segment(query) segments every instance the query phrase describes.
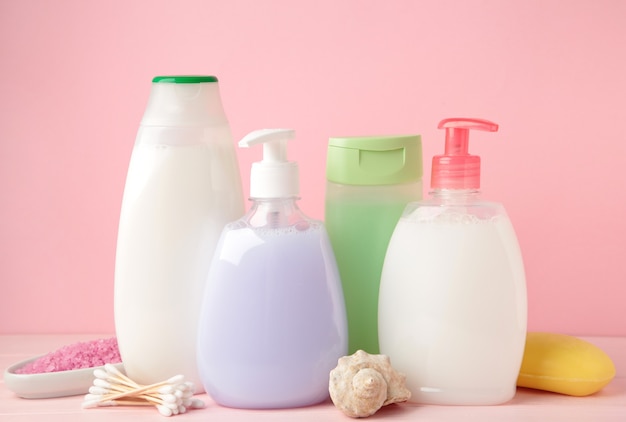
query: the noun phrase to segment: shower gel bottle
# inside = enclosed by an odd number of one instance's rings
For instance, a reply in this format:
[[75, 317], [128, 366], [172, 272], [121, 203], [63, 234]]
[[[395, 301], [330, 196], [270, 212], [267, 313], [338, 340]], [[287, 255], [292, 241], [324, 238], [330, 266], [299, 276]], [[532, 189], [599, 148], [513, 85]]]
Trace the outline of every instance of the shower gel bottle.
[[329, 139], [326, 172], [325, 222], [337, 261], [342, 283], [348, 321], [349, 355], [360, 349], [372, 354], [379, 354], [378, 335], [378, 298], [382, 266], [390, 237], [404, 209], [408, 203], [422, 199], [422, 161], [421, 138], [418, 134], [397, 136], [355, 137], [333, 138]]
[[487, 405], [504, 403], [514, 396], [525, 343], [527, 314], [525, 273], [521, 253], [513, 226], [502, 204], [480, 200], [480, 158], [468, 154], [469, 129], [496, 131], [499, 126], [488, 121], [475, 119], [446, 119], [438, 127], [446, 130], [445, 154], [433, 157], [430, 200], [408, 204], [394, 231], [386, 255], [382, 273], [379, 308], [380, 353], [388, 355], [396, 368], [406, 374], [412, 402], [436, 404], [469, 405]]
[[329, 373], [347, 351], [347, 325], [342, 290], [335, 258], [323, 223], [309, 218], [298, 209], [299, 180], [297, 163], [287, 161], [286, 152], [287, 141], [294, 137], [294, 131], [283, 129], [254, 131], [242, 139], [239, 145], [243, 147], [263, 144], [264, 160], [253, 164], [250, 183], [251, 209], [244, 217], [226, 226], [223, 231], [213, 259], [204, 294], [198, 334], [198, 364], [204, 388], [220, 405], [238, 408], [285, 408], [311, 405], [325, 400], [328, 396]]
[[198, 392], [201, 386], [196, 363], [196, 339], [202, 292], [212, 255], [224, 225], [244, 212], [242, 189], [233, 140], [220, 98], [217, 78], [210, 76], [158, 76], [153, 79], [149, 100], [139, 128], [130, 161], [121, 209], [115, 262], [114, 305], [115, 328], [121, 355], [127, 375], [139, 384], [152, 384], [180, 374], [195, 384]]

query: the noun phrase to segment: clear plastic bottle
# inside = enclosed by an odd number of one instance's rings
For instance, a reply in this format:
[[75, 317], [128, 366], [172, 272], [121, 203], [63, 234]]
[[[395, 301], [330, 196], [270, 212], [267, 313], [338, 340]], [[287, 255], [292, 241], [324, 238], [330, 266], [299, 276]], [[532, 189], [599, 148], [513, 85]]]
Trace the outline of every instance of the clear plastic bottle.
[[153, 79], [150, 97], [136, 139], [129, 166], [120, 215], [115, 268], [114, 307], [116, 334], [126, 373], [141, 385], [160, 382], [180, 373], [200, 387], [196, 361], [196, 339], [202, 292], [212, 255], [224, 225], [244, 212], [242, 189], [237, 160], [230, 130], [221, 102], [217, 78], [210, 76], [160, 76]]
[[381, 271], [389, 239], [407, 203], [422, 199], [422, 158], [421, 139], [419, 135], [382, 136], [330, 138], [328, 148], [326, 176], [325, 221], [339, 268], [347, 309], [350, 355], [360, 349], [372, 354], [378, 354], [378, 299]]
[[480, 158], [468, 154], [469, 129], [496, 131], [498, 126], [482, 119], [446, 119], [438, 127], [446, 130], [445, 154], [433, 158], [430, 200], [408, 204], [390, 240], [382, 272], [379, 308], [379, 329], [381, 353], [388, 355], [396, 368], [407, 375], [407, 386], [411, 391], [411, 401], [420, 403], [466, 405], [486, 405], [506, 402], [514, 396], [525, 343], [527, 314], [525, 272], [516, 234], [503, 206], [499, 203], [483, 201], [479, 198], [480, 175]]
[[341, 285], [334, 255], [323, 223], [306, 217], [297, 206], [299, 187], [297, 163], [286, 161], [286, 142], [294, 136], [293, 130], [276, 129], [253, 132], [240, 141], [240, 146], [248, 147], [261, 142], [264, 146], [264, 159], [252, 166], [250, 192], [252, 207], [244, 217], [226, 226], [221, 236], [209, 274], [203, 301], [198, 334], [198, 363], [204, 387], [218, 404], [237, 408], [284, 408], [305, 406], [321, 402], [328, 397], [329, 374], [347, 350], [347, 326]]

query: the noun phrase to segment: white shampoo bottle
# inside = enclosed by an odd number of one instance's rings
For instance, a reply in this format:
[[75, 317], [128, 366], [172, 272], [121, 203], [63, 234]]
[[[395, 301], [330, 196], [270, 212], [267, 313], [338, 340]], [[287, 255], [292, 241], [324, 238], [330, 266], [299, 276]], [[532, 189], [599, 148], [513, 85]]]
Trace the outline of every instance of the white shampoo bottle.
[[479, 198], [480, 174], [480, 157], [468, 154], [469, 129], [496, 131], [498, 126], [488, 121], [476, 119], [446, 119], [438, 125], [446, 131], [445, 154], [433, 157], [430, 200], [408, 204], [394, 231], [386, 255], [382, 273], [379, 304], [379, 337], [381, 353], [388, 355], [396, 368], [406, 374], [412, 402], [434, 404], [467, 405], [487, 405], [504, 403], [514, 396], [525, 343], [527, 312], [525, 272], [516, 234], [503, 206], [499, 203], [483, 201]]
[[121, 209], [115, 265], [114, 300], [115, 328], [121, 355], [127, 375], [140, 384], [149, 384], [162, 381], [180, 373], [201, 388], [196, 362], [196, 335], [203, 288], [217, 241], [225, 224], [239, 217], [244, 211], [241, 181], [231, 133], [221, 102], [217, 78], [210, 76], [160, 76], [153, 79], [150, 97], [139, 129], [130, 161]]

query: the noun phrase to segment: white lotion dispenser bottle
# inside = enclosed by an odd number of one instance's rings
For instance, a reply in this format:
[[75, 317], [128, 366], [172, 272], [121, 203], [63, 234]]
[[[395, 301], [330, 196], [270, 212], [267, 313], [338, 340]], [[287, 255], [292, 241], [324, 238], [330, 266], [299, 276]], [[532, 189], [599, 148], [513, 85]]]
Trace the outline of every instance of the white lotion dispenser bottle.
[[196, 364], [196, 339], [202, 292], [214, 250], [224, 225], [245, 212], [240, 175], [230, 128], [221, 103], [217, 78], [210, 76], [158, 76], [153, 79], [149, 100], [139, 128], [130, 161], [121, 209], [115, 264], [114, 305], [115, 326], [121, 355], [127, 375], [140, 384], [152, 384], [180, 374], [195, 384], [198, 392], [201, 385]]
[[205, 390], [221, 405], [238, 408], [285, 408], [306, 406], [324, 401], [328, 396], [329, 373], [347, 351], [347, 324], [342, 290], [336, 262], [325, 227], [322, 222], [307, 217], [298, 209], [299, 180], [297, 163], [287, 161], [286, 142], [294, 137], [294, 131], [287, 129], [267, 129], [250, 133], [238, 143], [242, 148], [263, 144], [263, 161], [254, 163], [251, 172], [250, 194], [252, 205], [247, 214], [224, 228], [209, 273], [203, 300], [198, 333], [198, 365]]
[[430, 199], [407, 205], [392, 235], [383, 266], [379, 304], [379, 337], [381, 353], [389, 355], [397, 369], [406, 374], [412, 402], [434, 404], [469, 405], [487, 405], [504, 403], [514, 396], [525, 343], [527, 316], [526, 282], [523, 261], [514, 228], [502, 204], [480, 200], [480, 157], [468, 154], [469, 129], [496, 131], [499, 126], [486, 120], [455, 118], [443, 120], [438, 127], [446, 130], [445, 154], [433, 157]]

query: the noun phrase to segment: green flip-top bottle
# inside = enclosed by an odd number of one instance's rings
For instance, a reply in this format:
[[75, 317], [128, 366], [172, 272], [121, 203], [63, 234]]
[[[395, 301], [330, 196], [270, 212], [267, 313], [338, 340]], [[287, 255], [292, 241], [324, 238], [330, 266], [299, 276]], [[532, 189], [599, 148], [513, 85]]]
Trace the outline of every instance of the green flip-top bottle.
[[421, 137], [417, 135], [329, 138], [326, 174], [327, 178], [325, 212], [325, 221], [336, 258], [343, 286], [348, 322], [349, 354], [360, 349], [373, 354], [379, 353], [377, 316], [380, 279], [385, 254], [392, 233], [407, 203], [422, 199], [422, 156]]

